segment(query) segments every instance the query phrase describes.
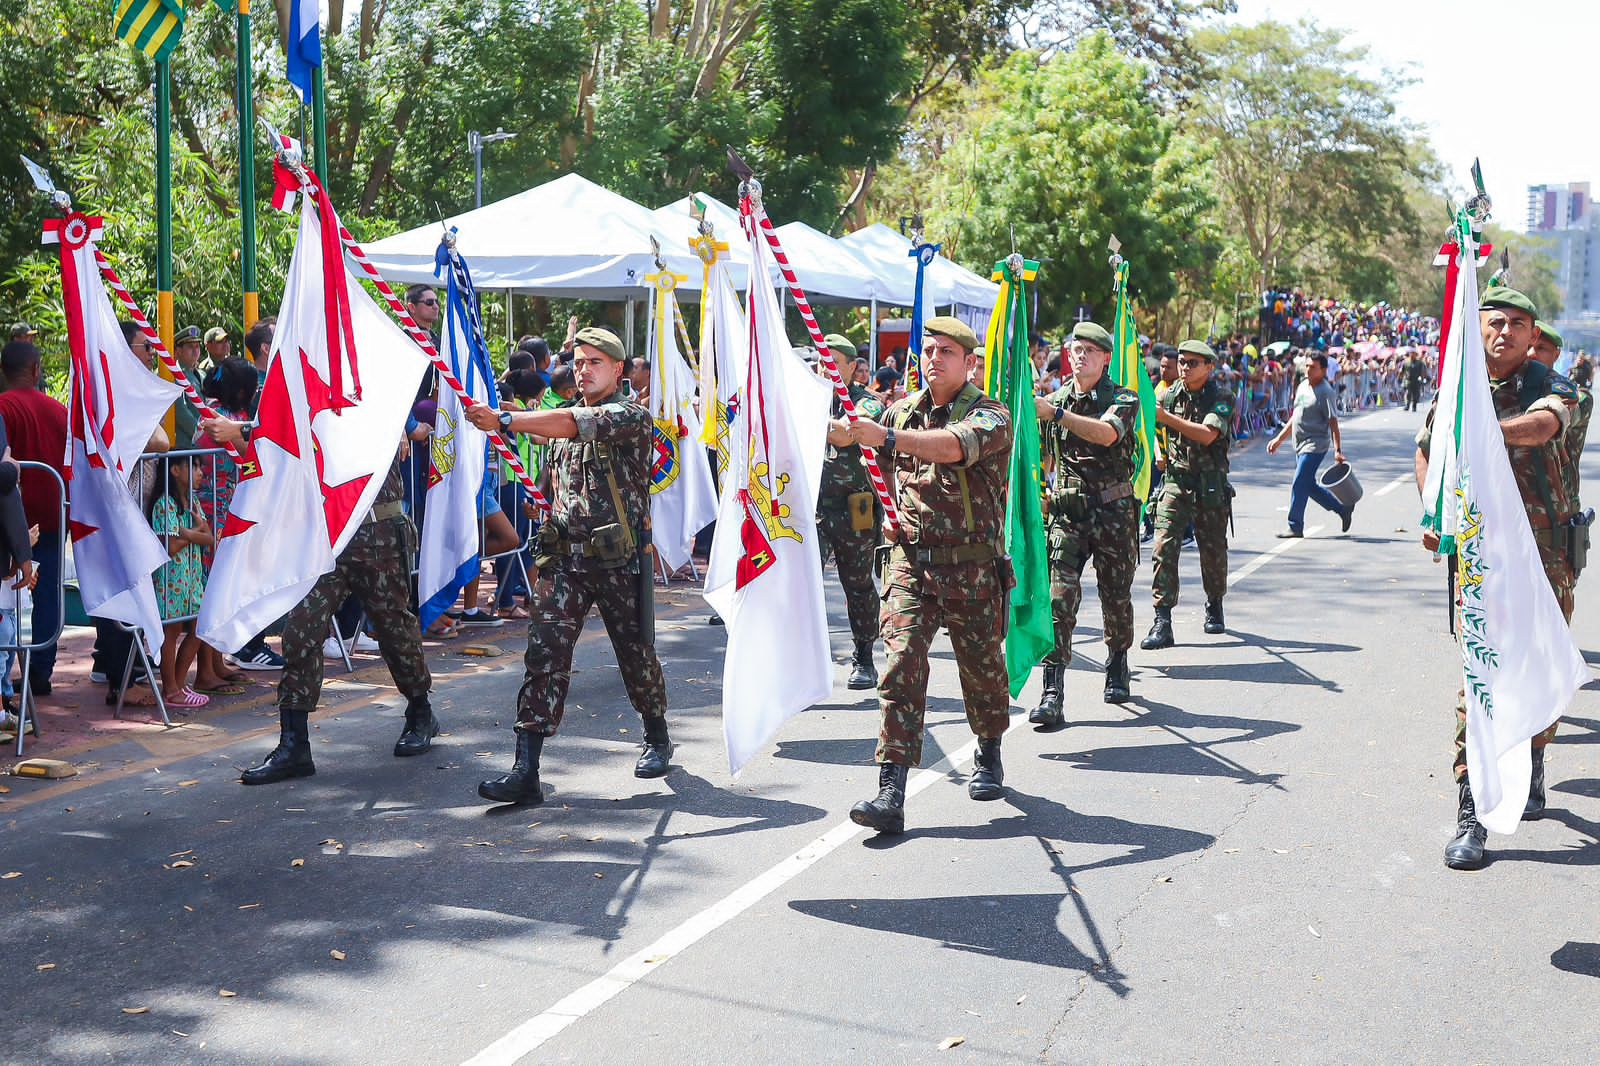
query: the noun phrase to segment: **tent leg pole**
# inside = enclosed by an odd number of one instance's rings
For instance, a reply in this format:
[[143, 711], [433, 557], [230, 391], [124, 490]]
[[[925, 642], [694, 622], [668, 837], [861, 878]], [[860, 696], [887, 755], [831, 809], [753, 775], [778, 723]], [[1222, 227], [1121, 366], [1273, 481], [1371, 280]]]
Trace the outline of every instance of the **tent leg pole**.
[[877, 302], [875, 296], [871, 301], [869, 315], [869, 329], [868, 344], [871, 355], [871, 364], [874, 374], [880, 365], [878, 349], [877, 310]]

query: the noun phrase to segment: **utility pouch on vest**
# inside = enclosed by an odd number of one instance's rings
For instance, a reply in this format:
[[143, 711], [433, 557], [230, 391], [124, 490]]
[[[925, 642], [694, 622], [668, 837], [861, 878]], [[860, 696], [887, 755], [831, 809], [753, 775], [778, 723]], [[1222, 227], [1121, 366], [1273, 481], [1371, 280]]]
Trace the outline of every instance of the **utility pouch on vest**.
[[892, 552], [895, 546], [893, 543], [884, 543], [874, 548], [874, 570], [878, 579], [881, 584], [887, 584], [891, 561]]
[[564, 523], [554, 518], [549, 518], [540, 525], [536, 543], [535, 566], [546, 567], [558, 556], [566, 553], [566, 529]]
[[1213, 508], [1228, 506], [1231, 499], [1231, 492], [1225, 471], [1214, 470], [1201, 472], [1195, 475], [1195, 484], [1196, 500], [1199, 506]]
[[872, 491], [850, 493], [846, 498], [851, 530], [855, 532], [863, 532], [873, 529], [876, 524], [876, 496]]
[[626, 527], [619, 523], [612, 523], [596, 528], [592, 534], [589, 548], [584, 555], [597, 561], [602, 567], [611, 568], [622, 566], [628, 562], [634, 553], [633, 537]]
[[1055, 497], [1055, 506], [1058, 512], [1068, 520], [1075, 523], [1082, 522], [1089, 517], [1089, 498], [1083, 490], [1080, 482], [1069, 486]]
[[1591, 508], [1569, 520], [1567, 551], [1570, 565], [1575, 578], [1580, 575], [1586, 565], [1588, 551], [1590, 546], [1590, 528], [1595, 520], [1595, 510]]

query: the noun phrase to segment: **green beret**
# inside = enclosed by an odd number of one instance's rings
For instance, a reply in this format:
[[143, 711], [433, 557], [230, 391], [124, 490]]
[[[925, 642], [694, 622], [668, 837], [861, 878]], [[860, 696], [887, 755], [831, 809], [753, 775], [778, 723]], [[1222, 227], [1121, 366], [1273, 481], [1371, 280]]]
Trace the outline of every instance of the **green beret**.
[[1536, 319], [1539, 315], [1536, 306], [1523, 292], [1504, 286], [1492, 286], [1483, 293], [1480, 302], [1480, 310], [1488, 310], [1492, 308], [1507, 308], [1519, 310]]
[[1535, 328], [1541, 333], [1558, 349], [1564, 348], [1564, 340], [1562, 334], [1552, 326], [1541, 320], [1535, 320]]
[[1076, 324], [1071, 335], [1073, 339], [1085, 341], [1094, 345], [1109, 353], [1114, 350], [1114, 343], [1110, 334], [1102, 327], [1092, 322], [1084, 321]]
[[954, 341], [965, 350], [969, 352], [977, 350], [979, 346], [979, 339], [973, 329], [955, 316], [937, 316], [924, 323], [924, 334], [942, 336]]
[[857, 346], [846, 337], [837, 333], [825, 335], [824, 339], [825, 343], [831, 352], [837, 357], [842, 357], [853, 360], [858, 356]]
[[1188, 340], [1181, 343], [1178, 347], [1178, 352], [1198, 355], [1210, 362], [1216, 362], [1216, 353], [1210, 346], [1200, 340]]
[[621, 362], [627, 358], [621, 340], [615, 333], [600, 327], [590, 326], [578, 331], [575, 337], [575, 344], [588, 346], [599, 350], [612, 359]]
[[174, 339], [174, 346], [190, 343], [201, 343], [202, 335], [198, 326], [188, 326], [178, 331]]

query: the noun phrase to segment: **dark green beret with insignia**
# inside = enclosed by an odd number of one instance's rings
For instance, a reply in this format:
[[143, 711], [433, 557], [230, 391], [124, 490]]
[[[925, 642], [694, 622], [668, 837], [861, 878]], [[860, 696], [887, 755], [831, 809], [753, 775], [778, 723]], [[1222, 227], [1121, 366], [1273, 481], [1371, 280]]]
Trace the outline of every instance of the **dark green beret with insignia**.
[[1539, 315], [1536, 306], [1523, 292], [1505, 286], [1492, 286], [1484, 292], [1480, 301], [1480, 310], [1489, 310], [1493, 308], [1507, 308], [1519, 310], [1536, 319]]
[[626, 359], [624, 347], [619, 337], [609, 330], [600, 327], [590, 326], [578, 331], [575, 337], [575, 344], [588, 346], [599, 350], [612, 359], [620, 362]]
[[1549, 324], [1541, 320], [1536, 320], [1535, 325], [1537, 330], [1541, 333], [1558, 349], [1564, 347], [1564, 340], [1562, 334]]
[[1216, 353], [1210, 346], [1200, 340], [1186, 340], [1178, 346], [1179, 353], [1186, 353], [1200, 356], [1210, 362], [1216, 362]]
[[937, 316], [924, 323], [924, 334], [947, 337], [969, 352], [977, 350], [979, 346], [979, 340], [974, 330], [958, 318], [951, 316]]
[[1080, 340], [1090, 343], [1107, 352], [1112, 352], [1114, 348], [1114, 343], [1109, 332], [1102, 327], [1092, 322], [1084, 321], [1076, 324], [1071, 335], [1073, 339]]
[[831, 352], [837, 357], [842, 357], [854, 360], [858, 354], [857, 346], [846, 337], [840, 334], [835, 333], [824, 336], [824, 341]]

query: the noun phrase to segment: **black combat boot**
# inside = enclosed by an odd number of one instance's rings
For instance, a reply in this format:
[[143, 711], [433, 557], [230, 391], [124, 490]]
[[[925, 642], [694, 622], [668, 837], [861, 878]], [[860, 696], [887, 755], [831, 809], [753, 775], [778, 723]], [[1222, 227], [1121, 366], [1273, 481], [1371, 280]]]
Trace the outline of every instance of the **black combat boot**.
[[849, 811], [850, 819], [857, 824], [884, 834], [897, 834], [904, 831], [904, 808], [908, 770], [906, 766], [888, 763], [879, 765], [879, 793], [875, 799], [858, 802]]
[[408, 701], [403, 732], [394, 745], [394, 756], [401, 757], [420, 755], [430, 750], [432, 739], [439, 735], [440, 729], [427, 695]]
[[534, 806], [542, 803], [543, 795], [539, 777], [539, 762], [545, 737], [541, 734], [518, 729], [516, 733], [516, 753], [513, 767], [509, 773], [480, 783], [477, 790], [480, 797], [495, 803]]
[[1126, 650], [1110, 653], [1106, 666], [1106, 677], [1104, 689], [1104, 702], [1118, 704], [1127, 702], [1131, 698], [1130, 675]]
[[644, 740], [643, 749], [636, 763], [635, 776], [639, 778], [658, 778], [666, 775], [670, 767], [670, 760], [675, 748], [669, 736], [665, 715], [658, 717], [644, 717]]
[[973, 773], [969, 780], [969, 795], [971, 799], [984, 801], [999, 799], [1005, 795], [1003, 784], [1004, 773], [1001, 758], [1001, 737], [989, 738], [979, 738]]
[[1171, 647], [1175, 644], [1171, 616], [1171, 609], [1157, 607], [1155, 611], [1155, 617], [1148, 634], [1141, 642], [1140, 647], [1144, 650], [1153, 650]]
[[308, 712], [280, 706], [280, 738], [278, 744], [259, 765], [241, 772], [241, 782], [247, 785], [269, 784], [293, 778], [312, 776], [316, 773], [309, 745]]
[[1459, 785], [1459, 800], [1457, 834], [1445, 850], [1445, 862], [1448, 868], [1459, 870], [1475, 870], [1484, 866], [1486, 831], [1477, 821], [1474, 801], [1467, 778], [1463, 777]]
[[1205, 610], [1205, 620], [1203, 629], [1206, 634], [1221, 634], [1226, 632], [1222, 602], [1218, 600], [1207, 602]]
[[874, 640], [855, 640], [855, 651], [852, 663], [852, 672], [847, 682], [847, 688], [853, 690], [862, 690], [875, 688], [878, 683], [878, 677], [873, 658]]
[[1046, 728], [1057, 728], [1065, 724], [1063, 715], [1064, 683], [1065, 664], [1046, 664], [1043, 669], [1043, 685], [1039, 704], [1029, 713], [1028, 720], [1030, 724]]
[[1533, 747], [1531, 752], [1532, 768], [1528, 798], [1521, 819], [1525, 821], [1538, 820], [1544, 818], [1546, 803], [1545, 747]]

